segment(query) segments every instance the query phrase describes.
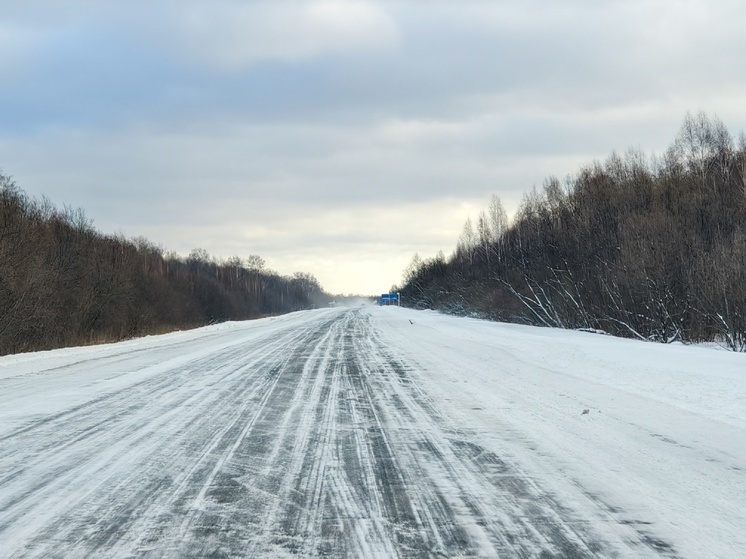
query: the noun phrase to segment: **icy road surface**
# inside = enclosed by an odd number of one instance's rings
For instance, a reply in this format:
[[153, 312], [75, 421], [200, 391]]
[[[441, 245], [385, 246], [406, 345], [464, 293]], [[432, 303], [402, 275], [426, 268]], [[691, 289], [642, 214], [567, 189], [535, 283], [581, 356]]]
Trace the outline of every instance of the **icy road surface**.
[[313, 311], [245, 323], [235, 323], [115, 344], [0, 358], [0, 558], [155, 557], [534, 557], [538, 558], [645, 557], [746, 558], [746, 356], [716, 350], [653, 345], [589, 334], [497, 324], [393, 308]]

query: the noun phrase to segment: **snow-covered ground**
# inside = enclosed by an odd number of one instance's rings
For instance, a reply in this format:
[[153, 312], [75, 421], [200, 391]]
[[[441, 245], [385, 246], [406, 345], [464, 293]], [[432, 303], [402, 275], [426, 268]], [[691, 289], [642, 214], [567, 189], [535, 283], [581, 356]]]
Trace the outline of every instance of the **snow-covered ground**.
[[483, 444], [497, 452], [509, 451], [543, 488], [555, 491], [563, 504], [587, 510], [597, 506], [607, 527], [632, 526], [682, 557], [746, 558], [746, 355], [681, 345], [652, 344], [580, 332], [522, 326], [387, 308], [378, 318], [390, 343], [403, 358], [416, 360], [431, 397], [442, 404], [456, 424], [480, 430], [484, 435]]
[[643, 557], [742, 558], [746, 550], [746, 355], [693, 347], [656, 345], [586, 333], [508, 325], [389, 307], [321, 310], [244, 323], [232, 323], [101, 346], [0, 357], [0, 557], [400, 556], [559, 557]]

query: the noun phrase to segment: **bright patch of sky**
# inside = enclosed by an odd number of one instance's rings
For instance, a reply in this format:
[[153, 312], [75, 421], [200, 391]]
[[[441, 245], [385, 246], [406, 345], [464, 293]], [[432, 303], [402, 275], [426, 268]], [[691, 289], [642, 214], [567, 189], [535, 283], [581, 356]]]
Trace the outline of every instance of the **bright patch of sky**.
[[529, 2], [313, 1], [72, 1], [28, 0], [4, 2], [0, 22], [0, 167], [30, 193], [84, 209], [103, 232], [142, 236], [184, 255], [197, 246], [217, 257], [260, 255], [278, 272], [310, 271], [331, 292], [379, 293], [396, 283], [414, 251], [425, 257], [452, 251], [463, 224], [497, 194], [511, 212], [524, 194], [551, 174], [564, 177], [585, 163], [631, 147], [658, 153], [671, 143], [687, 111], [703, 111], [724, 121], [735, 135], [746, 128], [746, 81], [744, 68], [746, 5], [740, 1], [668, 0]]

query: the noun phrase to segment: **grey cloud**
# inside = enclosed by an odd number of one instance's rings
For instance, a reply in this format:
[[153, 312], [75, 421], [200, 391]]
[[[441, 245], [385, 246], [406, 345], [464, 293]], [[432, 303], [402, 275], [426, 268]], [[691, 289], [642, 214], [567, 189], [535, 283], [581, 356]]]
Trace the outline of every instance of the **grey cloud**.
[[[124, 23], [93, 18], [87, 25], [103, 25], [94, 34], [78, 16], [69, 24], [81, 47], [53, 44], [54, 53], [40, 62], [34, 79], [5, 102], [16, 102], [17, 112], [29, 116], [40, 108], [55, 104], [41, 76], [58, 77], [55, 94], [59, 114], [109, 123], [133, 117], [169, 121], [172, 126], [184, 120], [217, 118], [259, 121], [354, 121], [392, 115], [407, 117], [463, 118], [474, 114], [473, 96], [515, 93], [535, 98], [535, 106], [560, 105], [573, 109], [644, 102], [672, 85], [696, 89], [713, 80], [738, 81], [738, 74], [724, 69], [736, 66], [746, 41], [731, 28], [705, 40], [685, 41], [695, 27], [685, 16], [671, 17], [656, 9], [650, 21], [642, 19], [640, 3], [637, 10], [625, 8], [626, 3], [528, 3], [528, 7], [499, 3], [441, 4], [440, 8], [421, 9], [416, 3], [381, 4], [396, 18], [401, 38], [393, 49], [365, 51], [294, 46], [289, 37], [277, 41], [275, 59], [269, 50], [240, 71], [214, 74], [197, 61], [191, 68], [189, 55], [179, 61], [168, 58], [173, 45], [183, 45], [180, 54], [190, 53], [190, 35], [178, 21], [187, 20], [190, 10], [205, 9], [206, 4], [192, 2], [172, 14], [169, 3], [155, 3], [153, 8], [140, 8], [144, 17], [123, 17]], [[252, 4], [253, 14], [274, 21], [283, 12], [294, 13], [296, 3], [280, 3], [274, 14], [265, 3]], [[243, 4], [222, 2], [213, 19], [230, 22], [232, 10], [246, 10]], [[281, 54], [288, 48], [310, 53], [308, 57]], [[732, 18], [738, 15], [733, 7], [720, 9]], [[670, 43], [680, 50], [673, 53], [665, 50]], [[302, 21], [293, 20], [294, 28], [302, 28]], [[77, 101], [88, 108], [75, 111]], [[646, 10], [659, 4], [641, 3]], [[193, 50], [201, 50], [201, 41], [196, 41]], [[205, 28], [221, 27], [208, 21]], [[111, 13], [124, 12], [120, 4]]]
[[[674, 8], [657, 1], [609, 2], [383, 2], [356, 5], [370, 10], [352, 36], [344, 30], [350, 11], [335, 23], [333, 11], [309, 25], [308, 2], [221, 2], [213, 14], [207, 2], [118, 2], [30, 0], [8, 6], [0, 33], [0, 46], [11, 43], [22, 63], [0, 83], [0, 165], [33, 194], [47, 193], [55, 202], [84, 207], [104, 230], [148, 235], [179, 251], [203, 245], [216, 254], [260, 252], [291, 272], [293, 260], [331, 273], [360, 248], [360, 260], [404, 262], [415, 252], [450, 251], [463, 220], [496, 192], [513, 208], [523, 193], [550, 173], [563, 176], [589, 160], [632, 145], [647, 151], [663, 149], [672, 139], [686, 110], [704, 110], [717, 115], [735, 130], [746, 128], [741, 54], [746, 42], [738, 24], [746, 19], [746, 6], [739, 2], [689, 2]], [[269, 31], [243, 43], [242, 32], [263, 28]], [[409, 218], [391, 211], [392, 203], [411, 212]], [[212, 44], [208, 38], [223, 29], [227, 35]], [[6, 68], [9, 58], [0, 53], [0, 68]]]

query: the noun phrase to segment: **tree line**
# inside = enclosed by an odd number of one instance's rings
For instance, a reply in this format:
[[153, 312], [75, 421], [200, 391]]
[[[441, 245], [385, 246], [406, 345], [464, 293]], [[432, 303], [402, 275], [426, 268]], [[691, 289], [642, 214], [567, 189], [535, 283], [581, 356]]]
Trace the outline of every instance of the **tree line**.
[[0, 354], [5, 354], [116, 340], [228, 320], [240, 320], [310, 308], [328, 303], [329, 297], [312, 275], [301, 272], [286, 278], [266, 269], [262, 257], [253, 255], [244, 260], [236, 256], [223, 261], [214, 260], [204, 249], [195, 249], [185, 258], [168, 252], [144, 238], [128, 239], [120, 235], [112, 236], [99, 233], [81, 209], [58, 208], [46, 199], [32, 199], [8, 176], [0, 172]]
[[737, 143], [722, 122], [703, 113], [687, 116], [673, 144], [661, 156], [648, 156], [636, 150], [611, 155], [603, 162], [594, 162], [563, 181], [550, 176], [541, 188], [525, 195], [514, 218], [510, 222], [498, 197], [493, 198], [487, 211], [481, 212], [475, 224], [468, 220], [453, 254], [421, 260], [417, 254], [405, 272], [402, 294], [405, 304], [528, 324], [599, 331], [651, 341], [717, 341], [735, 351], [746, 351], [746, 136], [742, 133]]

